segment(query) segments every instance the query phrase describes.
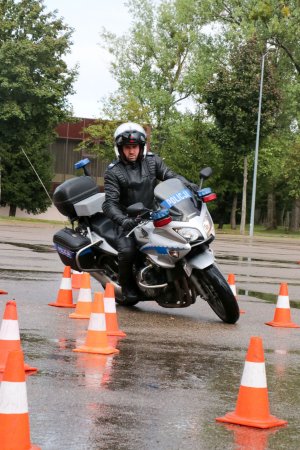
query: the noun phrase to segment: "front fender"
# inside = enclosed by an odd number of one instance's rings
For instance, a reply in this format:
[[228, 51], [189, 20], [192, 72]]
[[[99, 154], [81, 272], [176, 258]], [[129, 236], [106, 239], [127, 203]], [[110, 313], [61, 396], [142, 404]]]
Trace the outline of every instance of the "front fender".
[[193, 269], [198, 269], [202, 270], [210, 266], [214, 263], [214, 255], [212, 250], [210, 249], [206, 249], [206, 250], [194, 256], [189, 259], [188, 257], [186, 258], [188, 266]]

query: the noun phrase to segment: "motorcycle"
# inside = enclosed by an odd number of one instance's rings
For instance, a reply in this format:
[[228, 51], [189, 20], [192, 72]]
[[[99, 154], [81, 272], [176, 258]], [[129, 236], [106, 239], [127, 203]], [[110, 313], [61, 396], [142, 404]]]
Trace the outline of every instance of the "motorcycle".
[[118, 283], [118, 253], [116, 249], [117, 238], [114, 223], [103, 214], [102, 207], [105, 197], [91, 176], [87, 167], [90, 162], [87, 158], [75, 164], [76, 169], [83, 169], [84, 175], [67, 180], [56, 188], [53, 197], [54, 204], [61, 213], [69, 218], [71, 226], [58, 231], [53, 238], [54, 245], [63, 263], [80, 272], [88, 272], [105, 287], [107, 283], [112, 283], [115, 289], [116, 303], [126, 306], [134, 306], [140, 301], [155, 301], [161, 306], [167, 308], [183, 308], [195, 303], [198, 296], [207, 303], [222, 321], [233, 324], [239, 319], [239, 308], [233, 292], [216, 264], [213, 252], [208, 246], [215, 238], [214, 225], [206, 204], [217, 197], [209, 187], [202, 188], [203, 181], [210, 177], [212, 169], [208, 167], [201, 170], [199, 190], [195, 194], [178, 179], [171, 179], [161, 182], [155, 187], [154, 194], [156, 207], [152, 211], [139, 202], [126, 208], [128, 216], [136, 219], [136, 226], [128, 235], [133, 233], [139, 253], [132, 269], [140, 295], [139, 300], [130, 300], [122, 297], [121, 287]]

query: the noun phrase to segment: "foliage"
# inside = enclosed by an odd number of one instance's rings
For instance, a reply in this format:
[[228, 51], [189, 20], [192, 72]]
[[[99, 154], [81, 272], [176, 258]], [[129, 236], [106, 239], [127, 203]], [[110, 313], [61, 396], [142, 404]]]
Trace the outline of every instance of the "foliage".
[[199, 171], [206, 166], [211, 166], [213, 161], [214, 177], [209, 180], [212, 182], [217, 179], [218, 173], [218, 164], [220, 153], [219, 147], [214, 143], [210, 137], [212, 133], [213, 125], [209, 123], [205, 123], [200, 112], [197, 115], [189, 113], [183, 114], [178, 114], [177, 119], [172, 121], [169, 139], [165, 143], [162, 154], [166, 162], [172, 169], [181, 174], [195, 183], [199, 183]]
[[[101, 119], [113, 119], [114, 123], [110, 130], [110, 139], [113, 134], [115, 122], [134, 121], [151, 127], [151, 149], [166, 159], [170, 166], [184, 174], [187, 178], [198, 180], [198, 164], [189, 163], [189, 161], [198, 160], [202, 150], [211, 146], [207, 132], [203, 134], [201, 144], [197, 138], [197, 125], [199, 121], [198, 115], [184, 111], [184, 103], [190, 98], [189, 106], [195, 107], [192, 98], [199, 89], [199, 85], [207, 82], [212, 71], [214, 46], [211, 38], [201, 31], [205, 22], [197, 17], [198, 0], [178, 0], [168, 1], [164, 0], [157, 4], [150, 0], [130, 0], [128, 4], [132, 17], [132, 26], [128, 34], [119, 37], [105, 30], [102, 31], [103, 44], [113, 56], [112, 73], [119, 85], [118, 91], [104, 102]], [[90, 150], [100, 155], [107, 156], [109, 138], [102, 120], [95, 127], [86, 129], [90, 136], [83, 146], [89, 145]], [[98, 142], [101, 135], [108, 136], [103, 141]]]
[[65, 24], [52, 13], [45, 13], [42, 2], [35, 0], [0, 0], [0, 129], [2, 177], [2, 204], [8, 204], [12, 207], [19, 207], [33, 213], [45, 211], [50, 202], [42, 188], [40, 189], [31, 168], [21, 152], [21, 146], [32, 158], [32, 162], [43, 181], [48, 187], [52, 177], [52, 165], [45, 149], [54, 136], [53, 130], [58, 123], [67, 118], [69, 114], [66, 96], [72, 92], [72, 85], [75, 75], [75, 70], [68, 70], [63, 58], [64, 54], [69, 51], [71, 31]]
[[[207, 104], [207, 109], [215, 118], [220, 146], [230, 152], [232, 162], [241, 155], [246, 155], [253, 149], [256, 137], [258, 105], [258, 98], [260, 79], [261, 50], [254, 39], [244, 44], [240, 45], [231, 51], [228, 64], [220, 67], [214, 79], [209, 82], [204, 92], [203, 97]], [[264, 74], [263, 97], [263, 107], [261, 113], [261, 124], [260, 133], [261, 139], [275, 127], [279, 111], [280, 94], [274, 74], [274, 70], [269, 60], [265, 68]]]
[[276, 0], [203, 0], [201, 6], [202, 10], [209, 11], [212, 20], [223, 26], [223, 33], [227, 32], [229, 41], [237, 37], [249, 40], [249, 38], [255, 37], [264, 44], [269, 43], [279, 49], [284, 57], [283, 63], [291, 70], [300, 74], [300, 50], [299, 46], [300, 32], [299, 24], [300, 16], [300, 5], [298, 0], [289, 0], [289, 2], [283, 2]]
[[[106, 158], [111, 152], [113, 131], [119, 122], [130, 120], [151, 126], [151, 147], [153, 151], [160, 153], [170, 167], [197, 183], [199, 169], [208, 164], [214, 168], [214, 176], [210, 183], [218, 188], [219, 215], [228, 215], [228, 207], [234, 194], [241, 191], [243, 176], [242, 171], [244, 155], [248, 156], [252, 167], [257, 129], [257, 120], [262, 56], [265, 55], [262, 109], [261, 113], [259, 183], [258, 199], [261, 206], [270, 189], [281, 189], [288, 175], [290, 188], [284, 190], [289, 196], [297, 193], [297, 176], [289, 172], [289, 161], [283, 149], [287, 146], [297, 152], [296, 138], [299, 120], [299, 91], [298, 66], [300, 53], [299, 40], [299, 3], [294, 0], [286, 4], [273, 0], [163, 0], [158, 3], [153, 0], [129, 0], [128, 4], [132, 17], [132, 25], [127, 34], [119, 37], [105, 30], [102, 32], [103, 46], [109, 50], [113, 58], [111, 71], [119, 86], [119, 90], [104, 102], [102, 110], [102, 119], [113, 120], [111, 127], [103, 120], [87, 130], [90, 134], [89, 140], [83, 144]], [[275, 51], [269, 51], [270, 45], [275, 46]]]
[[290, 144], [286, 149], [284, 164], [283, 166], [284, 170], [284, 176], [288, 190], [289, 196], [294, 199], [300, 199], [300, 175], [299, 171], [300, 161], [300, 140], [299, 135], [296, 135], [293, 140]]

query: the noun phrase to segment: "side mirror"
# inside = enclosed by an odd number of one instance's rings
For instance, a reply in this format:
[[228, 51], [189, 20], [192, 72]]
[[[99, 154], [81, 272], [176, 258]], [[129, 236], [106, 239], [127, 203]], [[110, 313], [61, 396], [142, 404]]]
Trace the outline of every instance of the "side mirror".
[[144, 205], [142, 202], [137, 202], [139, 203], [136, 203], [127, 207], [127, 212], [130, 218], [131, 217], [135, 217], [149, 211]]
[[204, 180], [208, 178], [212, 175], [212, 171], [213, 172], [211, 167], [205, 167], [207, 168], [203, 168], [200, 172], [199, 175], [200, 179], [204, 179]]

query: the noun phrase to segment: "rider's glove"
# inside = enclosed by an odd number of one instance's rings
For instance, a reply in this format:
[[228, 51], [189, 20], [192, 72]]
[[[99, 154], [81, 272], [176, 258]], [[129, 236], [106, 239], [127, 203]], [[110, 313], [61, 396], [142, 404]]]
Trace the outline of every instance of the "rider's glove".
[[197, 193], [198, 189], [199, 191], [199, 187], [198, 185], [193, 183], [189, 183], [187, 186], [192, 192]]
[[126, 218], [122, 223], [122, 228], [126, 231], [130, 231], [137, 226], [137, 223], [136, 219], [130, 218]]

